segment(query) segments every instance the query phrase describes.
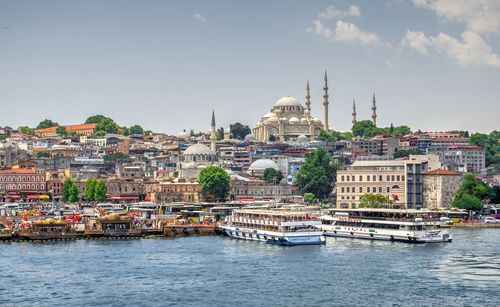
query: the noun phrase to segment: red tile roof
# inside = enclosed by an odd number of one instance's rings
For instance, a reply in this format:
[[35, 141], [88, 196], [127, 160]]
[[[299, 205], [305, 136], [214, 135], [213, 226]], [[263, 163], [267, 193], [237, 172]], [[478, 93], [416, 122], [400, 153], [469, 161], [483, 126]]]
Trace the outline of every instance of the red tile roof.
[[429, 171], [425, 173], [423, 174], [425, 175], [461, 175], [461, 173], [444, 169], [439, 169], [435, 170]]

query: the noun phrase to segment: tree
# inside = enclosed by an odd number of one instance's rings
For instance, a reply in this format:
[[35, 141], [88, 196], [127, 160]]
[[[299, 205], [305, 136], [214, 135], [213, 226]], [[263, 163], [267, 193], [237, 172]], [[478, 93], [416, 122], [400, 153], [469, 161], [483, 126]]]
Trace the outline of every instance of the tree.
[[93, 123], [97, 124], [97, 128], [95, 132], [102, 131], [105, 133], [116, 134], [120, 128], [119, 125], [116, 124], [113, 119], [106, 117], [102, 115], [93, 115], [95, 116], [90, 116], [85, 122], [85, 124], [93, 124]]
[[336, 175], [336, 171], [341, 167], [332, 163], [331, 157], [326, 150], [319, 148], [314, 151], [306, 155], [305, 163], [302, 165], [297, 174], [294, 184], [298, 187], [301, 194], [310, 193], [321, 199], [328, 197], [332, 190]]
[[458, 197], [456, 197], [453, 202], [453, 206], [460, 209], [464, 209], [470, 211], [477, 210], [481, 210], [483, 207], [483, 203], [478, 197], [470, 195], [465, 194]]
[[46, 119], [42, 121], [37, 125], [36, 129], [43, 129], [56, 126], [60, 126], [59, 125], [57, 122], [53, 122], [53, 121], [49, 119]]
[[75, 182], [70, 178], [69, 178], [64, 181], [61, 195], [61, 199], [64, 201], [69, 202], [77, 202], [78, 200], [78, 188]]
[[308, 203], [306, 204], [310, 204], [314, 203], [314, 202], [316, 198], [314, 194], [312, 193], [304, 193], [303, 199], [304, 197], [304, 202]]
[[95, 186], [94, 197], [94, 201], [99, 202], [105, 202], [107, 199], [107, 191], [106, 182], [102, 179], [100, 179], [96, 181]]
[[396, 149], [394, 153], [394, 158], [400, 158], [409, 157], [409, 155], [417, 155], [421, 154], [415, 149], [402, 149], [396, 148]]
[[56, 129], [56, 134], [60, 135], [61, 136], [66, 136], [68, 134], [65, 127], [63, 126], [58, 126]]
[[230, 190], [230, 177], [225, 170], [218, 166], [208, 166], [201, 171], [198, 178], [198, 181], [202, 188], [203, 192], [211, 195], [218, 201], [224, 200], [227, 196]]
[[333, 142], [337, 141], [337, 138], [328, 132], [322, 129], [319, 134], [317, 138], [319, 141], [326, 142]]
[[269, 134], [269, 141], [273, 142], [277, 140], [277, 139], [275, 135], [271, 134], [270, 136]]
[[36, 153], [38, 159], [39, 158], [48, 158], [50, 157], [50, 153], [47, 151], [40, 151]]
[[241, 140], [243, 140], [244, 139], [246, 135], [251, 134], [251, 129], [246, 125], [241, 124], [243, 123], [237, 122], [235, 124], [231, 124], [230, 127], [231, 134], [232, 134], [234, 138]]
[[34, 130], [26, 126], [19, 126], [17, 130], [22, 133], [25, 134], [31, 135], [35, 135]]
[[112, 154], [108, 154], [104, 155], [103, 159], [107, 161], [120, 161], [127, 160], [129, 159], [129, 155], [126, 154], [121, 152], [119, 152]]
[[352, 132], [354, 136], [366, 138], [371, 138], [383, 132], [383, 130], [378, 128], [369, 120], [363, 120], [355, 123], [352, 128]]
[[96, 179], [91, 178], [87, 180], [86, 184], [85, 193], [85, 197], [86, 201], [91, 202], [95, 200], [95, 189], [97, 181]]
[[477, 179], [474, 174], [468, 173], [464, 175], [464, 179], [462, 184], [455, 195], [455, 199], [461, 198], [467, 195], [475, 197], [481, 200], [488, 198], [495, 198], [495, 192], [491, 187], [484, 183], [478, 180]]
[[129, 134], [131, 135], [135, 134], [139, 135], [143, 135], [144, 131], [143, 128], [139, 125], [135, 125], [131, 126], [128, 130], [129, 130]]
[[276, 170], [273, 168], [265, 168], [263, 176], [265, 181], [270, 184], [279, 184], [283, 178], [283, 175], [281, 171], [280, 170]]
[[362, 208], [382, 208], [387, 207], [393, 204], [395, 202], [391, 200], [386, 196], [379, 194], [375, 194], [367, 193], [369, 194], [365, 194], [360, 197], [360, 202], [359, 207]]
[[389, 132], [391, 135], [396, 136], [402, 136], [407, 135], [412, 133], [411, 129], [407, 126], [405, 125], [401, 125], [403, 126], [393, 127], [393, 132]]
[[477, 133], [472, 133], [469, 142], [471, 145], [478, 146], [484, 148], [486, 157], [486, 166], [500, 166], [500, 131], [494, 130], [489, 135], [485, 134]]
[[221, 140], [224, 139], [224, 132], [225, 132], [223, 127], [221, 127], [216, 131], [217, 133], [217, 140]]

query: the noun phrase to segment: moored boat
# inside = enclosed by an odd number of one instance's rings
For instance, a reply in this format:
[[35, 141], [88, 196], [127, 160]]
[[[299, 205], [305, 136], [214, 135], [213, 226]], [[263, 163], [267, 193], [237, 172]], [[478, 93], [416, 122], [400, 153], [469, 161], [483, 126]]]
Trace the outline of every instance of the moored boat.
[[379, 240], [396, 241], [412, 243], [429, 243], [452, 242], [452, 237], [447, 230], [440, 228], [441, 221], [438, 219], [434, 219], [431, 211], [419, 210], [361, 208], [363, 209], [333, 209], [330, 215], [325, 215], [320, 217], [322, 224], [320, 227], [326, 236], [367, 239], [372, 240]]
[[118, 214], [114, 213], [102, 217], [93, 219], [89, 219], [85, 227], [85, 235], [88, 237], [137, 237], [141, 236], [141, 230], [134, 227], [132, 219], [127, 216], [121, 216]]
[[74, 230], [67, 224], [62, 220], [56, 220], [52, 218], [46, 218], [35, 221], [31, 223], [24, 223], [23, 228], [19, 232], [19, 238], [26, 240], [57, 240], [72, 239], [76, 238], [76, 234]]
[[316, 227], [321, 225], [321, 221], [317, 219], [317, 214], [302, 210], [267, 210], [245, 209], [238, 209], [233, 211], [233, 215], [227, 218], [226, 222], [218, 227], [223, 230], [225, 234], [233, 238], [263, 242], [267, 243], [287, 246], [300, 245], [310, 245], [325, 244], [326, 241], [321, 230]]

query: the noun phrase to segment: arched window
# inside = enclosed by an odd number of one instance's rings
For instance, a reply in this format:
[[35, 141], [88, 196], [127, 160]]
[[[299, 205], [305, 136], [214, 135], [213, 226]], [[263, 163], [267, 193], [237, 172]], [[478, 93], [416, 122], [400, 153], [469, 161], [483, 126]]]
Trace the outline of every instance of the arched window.
[[340, 208], [344, 209], [348, 209], [349, 208], [349, 204], [345, 203], [342, 203], [340, 206]]
[[398, 189], [401, 187], [398, 185], [394, 185], [393, 184], [392, 189]]

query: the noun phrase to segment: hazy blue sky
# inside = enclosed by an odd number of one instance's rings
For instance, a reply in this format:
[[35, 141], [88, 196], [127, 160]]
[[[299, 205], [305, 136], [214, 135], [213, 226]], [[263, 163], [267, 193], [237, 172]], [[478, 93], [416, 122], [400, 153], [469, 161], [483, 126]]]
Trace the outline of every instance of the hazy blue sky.
[[369, 119], [372, 92], [377, 94], [379, 126], [407, 124], [413, 129], [432, 130], [461, 129], [488, 131], [500, 128], [500, 0], [328, 1], [8, 1], [0, 0], [0, 125], [34, 125], [47, 117], [64, 124], [81, 123], [88, 115], [105, 114], [123, 125], [139, 124], [147, 129], [175, 134], [184, 129], [207, 130], [210, 123], [211, 109], [215, 109], [218, 127], [240, 121], [252, 127], [280, 98], [288, 93], [303, 102], [306, 81], [310, 80], [313, 115], [321, 117], [322, 81], [324, 68], [328, 71], [330, 87], [330, 126], [338, 130], [350, 129], [352, 100], [356, 99], [359, 119]]

